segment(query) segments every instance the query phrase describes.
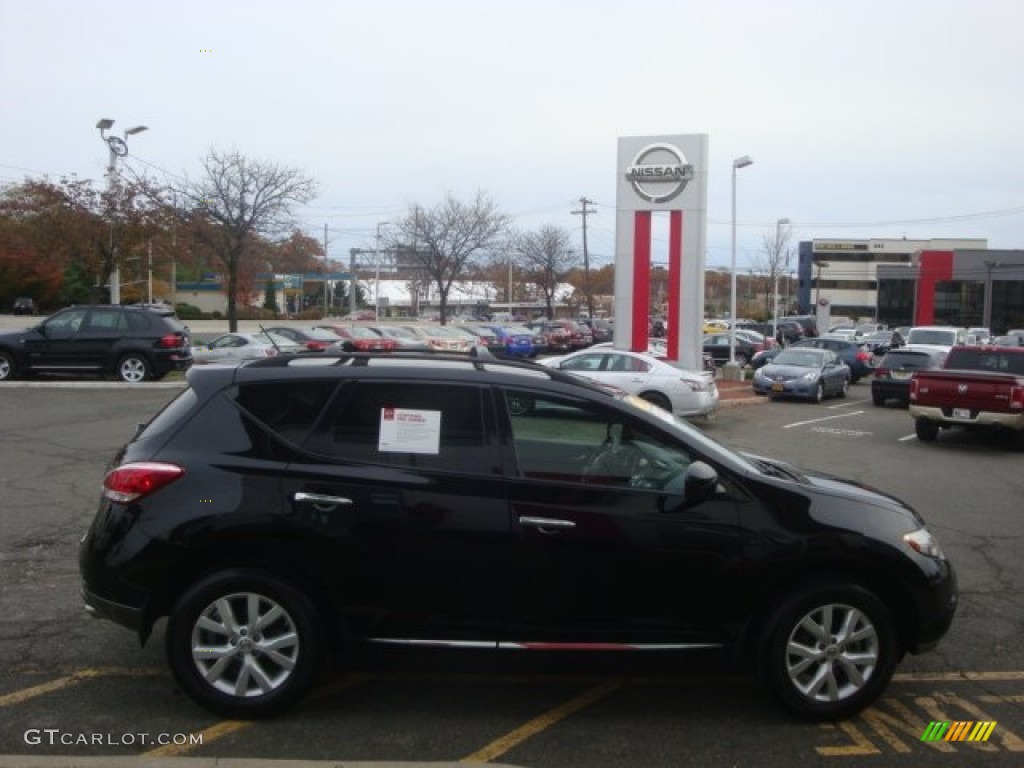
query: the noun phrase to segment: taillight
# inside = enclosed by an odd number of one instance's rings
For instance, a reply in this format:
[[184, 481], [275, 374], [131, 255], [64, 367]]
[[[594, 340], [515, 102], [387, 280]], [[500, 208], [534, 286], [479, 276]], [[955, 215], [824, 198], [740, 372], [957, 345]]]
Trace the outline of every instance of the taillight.
[[183, 340], [179, 333], [170, 333], [162, 336], [158, 341], [156, 346], [160, 348], [176, 348], [183, 345]]
[[104, 479], [102, 496], [118, 503], [129, 503], [137, 500], [172, 482], [184, 474], [184, 469], [177, 465], [154, 462], [139, 462], [126, 464], [109, 472]]
[[867, 352], [863, 351], [858, 351], [856, 357], [858, 360], [865, 361], [870, 361], [870, 356]]
[[273, 347], [265, 347], [264, 352], [265, 356], [270, 357], [277, 356], [278, 352], [277, 348]]
[[1020, 386], [1013, 386], [1010, 391], [1009, 406], [1011, 409], [1024, 410], [1024, 387]]
[[890, 370], [880, 367], [875, 369], [874, 375], [876, 379], [879, 378], [888, 378], [890, 375]]
[[911, 380], [910, 384], [909, 395], [909, 399], [916, 402], [917, 398], [919, 385], [919, 381], [915, 375]]

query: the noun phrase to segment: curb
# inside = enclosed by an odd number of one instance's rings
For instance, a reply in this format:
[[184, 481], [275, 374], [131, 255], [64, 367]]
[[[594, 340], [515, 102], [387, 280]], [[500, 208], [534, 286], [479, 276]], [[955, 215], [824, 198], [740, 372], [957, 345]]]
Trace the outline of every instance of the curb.
[[0, 768], [517, 768], [509, 764], [453, 761], [420, 762], [404, 761], [375, 761], [311, 760], [193, 757], [157, 757], [144, 755], [133, 756], [99, 756], [81, 757], [66, 755], [40, 756], [28, 755], [0, 755]]

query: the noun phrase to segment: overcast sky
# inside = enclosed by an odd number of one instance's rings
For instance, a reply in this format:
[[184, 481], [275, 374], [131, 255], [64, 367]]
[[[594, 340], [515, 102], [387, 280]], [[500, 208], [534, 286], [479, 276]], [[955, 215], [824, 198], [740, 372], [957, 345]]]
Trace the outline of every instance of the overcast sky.
[[0, 183], [41, 175], [102, 179], [108, 153], [94, 126], [99, 118], [116, 119], [115, 132], [142, 123], [151, 130], [129, 138], [130, 162], [156, 173], [194, 174], [210, 146], [300, 168], [321, 182], [321, 195], [301, 212], [305, 232], [320, 239], [328, 225], [331, 258], [346, 258], [350, 247], [372, 247], [376, 224], [402, 215], [411, 204], [434, 206], [449, 192], [467, 201], [483, 189], [527, 231], [547, 223], [564, 226], [579, 244], [581, 217], [570, 214], [581, 195], [597, 203], [588, 241], [597, 264], [614, 259], [616, 150], [619, 136], [703, 133], [710, 135], [708, 266], [727, 266], [730, 259], [730, 179], [732, 158], [749, 154], [756, 162], [738, 173], [738, 264], [753, 265], [778, 218], [792, 220], [794, 241], [819, 237], [981, 237], [993, 248], [1024, 248], [1024, 3], [1019, 0], [645, 0], [287, 0], [205, 0], [0, 0]]

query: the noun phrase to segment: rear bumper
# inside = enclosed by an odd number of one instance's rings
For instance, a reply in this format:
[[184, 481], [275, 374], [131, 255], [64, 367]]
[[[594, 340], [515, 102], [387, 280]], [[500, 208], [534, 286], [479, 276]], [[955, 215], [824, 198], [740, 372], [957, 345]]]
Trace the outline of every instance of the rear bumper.
[[[997, 428], [1019, 431], [1024, 431], [1024, 413], [1014, 413], [983, 411], [970, 409], [955, 409], [951, 407], [938, 407], [917, 405], [911, 402], [910, 407], [910, 415], [915, 418], [923, 418], [939, 424], [963, 426], [973, 426]], [[967, 412], [967, 417], [954, 414], [958, 410], [963, 410]]]
[[118, 602], [104, 598], [89, 590], [83, 583], [80, 590], [86, 612], [94, 618], [106, 619], [139, 632], [143, 629], [145, 612], [144, 607], [144, 600], [137, 605]]

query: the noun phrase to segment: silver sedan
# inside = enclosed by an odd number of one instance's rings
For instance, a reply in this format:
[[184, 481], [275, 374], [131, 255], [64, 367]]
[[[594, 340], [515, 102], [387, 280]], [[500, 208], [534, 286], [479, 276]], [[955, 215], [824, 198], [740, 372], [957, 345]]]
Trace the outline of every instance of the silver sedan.
[[207, 363], [238, 362], [269, 357], [281, 354], [300, 354], [308, 351], [304, 346], [282, 336], [271, 333], [247, 333], [236, 332], [220, 335], [204, 346], [193, 346], [192, 351], [194, 363], [199, 364]]
[[682, 417], [703, 416], [709, 419], [713, 417], [719, 404], [719, 395], [712, 372], [687, 370], [669, 362], [660, 360], [650, 354], [605, 348], [588, 348], [568, 355], [539, 360], [542, 365], [559, 369], [611, 386], [640, 397], [665, 410]]

